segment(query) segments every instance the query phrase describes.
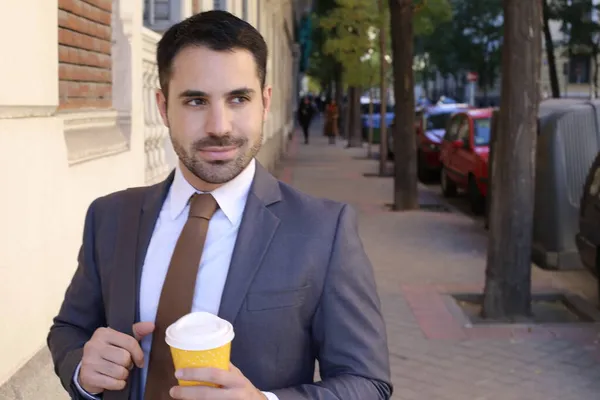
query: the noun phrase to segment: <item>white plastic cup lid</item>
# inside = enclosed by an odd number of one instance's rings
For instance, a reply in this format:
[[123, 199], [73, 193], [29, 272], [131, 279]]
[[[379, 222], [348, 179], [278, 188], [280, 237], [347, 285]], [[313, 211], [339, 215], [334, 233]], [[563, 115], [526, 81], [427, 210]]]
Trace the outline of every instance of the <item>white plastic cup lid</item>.
[[234, 332], [232, 324], [225, 320], [213, 314], [206, 312], [194, 312], [184, 316], [167, 328], [166, 333], [166, 342], [169, 346], [183, 350], [192, 351], [198, 351], [214, 349], [225, 345], [233, 340], [234, 336]]

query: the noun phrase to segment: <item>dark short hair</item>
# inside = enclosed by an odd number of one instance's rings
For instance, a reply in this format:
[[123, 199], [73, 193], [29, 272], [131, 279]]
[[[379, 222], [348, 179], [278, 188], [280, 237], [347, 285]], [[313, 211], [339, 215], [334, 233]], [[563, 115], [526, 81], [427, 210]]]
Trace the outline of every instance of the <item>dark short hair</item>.
[[264, 87], [266, 79], [266, 69], [268, 53], [267, 45], [264, 39], [257, 29], [247, 22], [226, 11], [216, 10], [211, 10], [194, 15], [170, 27], [160, 40], [157, 49], [157, 59], [159, 79], [164, 95], [168, 96], [168, 87], [171, 76], [173, 60], [181, 50], [190, 46], [204, 46], [215, 51], [232, 51], [241, 49], [249, 51], [254, 58], [261, 87]]

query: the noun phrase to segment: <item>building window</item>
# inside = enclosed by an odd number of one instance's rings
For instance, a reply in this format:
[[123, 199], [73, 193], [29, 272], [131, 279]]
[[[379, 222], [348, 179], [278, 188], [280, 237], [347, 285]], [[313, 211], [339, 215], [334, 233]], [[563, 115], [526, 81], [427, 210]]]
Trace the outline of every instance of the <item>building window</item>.
[[242, 0], [242, 20], [243, 18], [246, 22], [248, 19], [248, 0]]
[[149, 25], [153, 25], [160, 21], [169, 21], [171, 17], [170, 6], [168, 0], [145, 0], [144, 5], [144, 21], [148, 23]]
[[179, 1], [165, 0], [144, 0], [144, 11], [143, 15], [144, 19], [144, 26], [157, 32], [164, 32], [171, 26], [181, 20], [181, 5]]
[[225, 10], [227, 9], [226, 4], [226, 0], [213, 0], [213, 8], [216, 10]]

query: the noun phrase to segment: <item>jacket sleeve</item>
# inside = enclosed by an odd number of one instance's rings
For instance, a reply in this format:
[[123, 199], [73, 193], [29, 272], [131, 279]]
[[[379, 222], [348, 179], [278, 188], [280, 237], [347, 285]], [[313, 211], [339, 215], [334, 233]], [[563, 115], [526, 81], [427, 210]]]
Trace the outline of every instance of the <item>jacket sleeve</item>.
[[318, 357], [321, 381], [313, 384], [308, 384], [272, 391], [281, 400], [389, 400], [392, 394], [392, 389], [385, 323], [382, 316], [372, 267], [365, 252], [358, 233], [356, 213], [348, 206], [344, 206], [339, 215], [337, 228], [332, 247], [325, 285], [319, 305], [314, 317], [312, 329], [313, 338], [318, 350]]
[[99, 327], [106, 326], [100, 280], [95, 260], [95, 216], [97, 205], [95, 200], [89, 208], [85, 220], [82, 246], [79, 253], [77, 269], [67, 289], [63, 303], [58, 314], [54, 319], [47, 340], [57, 375], [58, 375], [64, 388], [68, 391], [72, 399], [85, 400], [74, 384], [73, 378], [76, 370], [82, 358], [83, 347]]

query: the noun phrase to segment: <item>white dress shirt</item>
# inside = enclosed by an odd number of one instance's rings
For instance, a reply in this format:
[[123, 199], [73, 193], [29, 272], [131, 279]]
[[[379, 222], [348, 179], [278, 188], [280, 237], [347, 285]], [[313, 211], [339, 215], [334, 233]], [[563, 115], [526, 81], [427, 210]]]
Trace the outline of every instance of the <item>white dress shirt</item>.
[[[205, 243], [198, 271], [192, 307], [192, 312], [203, 311], [218, 314], [222, 295], [247, 198], [256, 170], [255, 159], [237, 177], [211, 192], [220, 207], [210, 221]], [[175, 172], [174, 179], [161, 210], [151, 238], [143, 266], [140, 287], [140, 320], [154, 322], [162, 288], [174, 249], [189, 214], [189, 199], [197, 190], [186, 180], [178, 166]], [[152, 340], [152, 335], [142, 338], [141, 345], [144, 355], [144, 366], [141, 379], [141, 394], [143, 399]], [[79, 391], [90, 399], [97, 399], [97, 397], [87, 393], [78, 385], [79, 365], [74, 378]], [[278, 400], [277, 396], [271, 393], [264, 393], [268, 400]]]

